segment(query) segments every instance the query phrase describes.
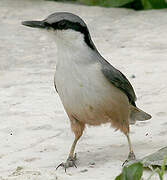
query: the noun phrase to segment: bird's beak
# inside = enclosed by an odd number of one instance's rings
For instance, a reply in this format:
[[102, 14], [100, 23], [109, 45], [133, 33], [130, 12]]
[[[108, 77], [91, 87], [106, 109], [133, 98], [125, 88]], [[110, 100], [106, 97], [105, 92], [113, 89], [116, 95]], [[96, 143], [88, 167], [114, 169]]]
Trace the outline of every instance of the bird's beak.
[[23, 20], [22, 25], [28, 26], [34, 28], [42, 28], [42, 29], [46, 28], [46, 26], [44, 22], [42, 21], [24, 21]]

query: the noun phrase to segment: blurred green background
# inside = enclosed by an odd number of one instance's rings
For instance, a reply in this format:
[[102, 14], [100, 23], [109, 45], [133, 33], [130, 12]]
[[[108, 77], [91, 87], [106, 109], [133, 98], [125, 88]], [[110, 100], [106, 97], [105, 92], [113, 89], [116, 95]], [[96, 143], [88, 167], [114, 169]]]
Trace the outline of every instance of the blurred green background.
[[138, 10], [158, 9], [167, 8], [167, 0], [52, 0], [54, 1], [73, 2], [82, 4], [86, 5], [95, 6], [112, 7], [124, 7], [133, 9]]

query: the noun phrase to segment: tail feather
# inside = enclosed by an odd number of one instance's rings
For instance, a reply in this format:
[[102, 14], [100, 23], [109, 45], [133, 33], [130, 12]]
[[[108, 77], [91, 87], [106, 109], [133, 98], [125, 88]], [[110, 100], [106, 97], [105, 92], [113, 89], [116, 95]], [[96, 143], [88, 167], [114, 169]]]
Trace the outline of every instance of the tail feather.
[[136, 107], [132, 106], [131, 106], [130, 121], [129, 120], [130, 124], [133, 124], [137, 121], [143, 121], [151, 119], [152, 116], [151, 115]]

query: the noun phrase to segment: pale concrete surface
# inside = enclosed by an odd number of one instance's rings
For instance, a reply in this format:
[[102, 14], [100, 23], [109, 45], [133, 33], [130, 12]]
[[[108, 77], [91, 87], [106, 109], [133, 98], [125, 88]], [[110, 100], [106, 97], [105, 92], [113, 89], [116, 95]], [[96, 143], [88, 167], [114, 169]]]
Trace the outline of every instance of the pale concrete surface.
[[[137, 105], [142, 108], [153, 116], [152, 120], [145, 122], [139, 122], [134, 126], [131, 127], [131, 137], [135, 152], [138, 158], [142, 158], [146, 155], [154, 152], [162, 147], [166, 146], [167, 132], [167, 115], [166, 111], [167, 107], [167, 85], [166, 81], [167, 73], [167, 10], [147, 11], [136, 12], [132, 10], [81, 6], [77, 5], [58, 3], [50, 1], [34, 0], [0, 0], [0, 66], [0, 120], [0, 179], [25, 180], [29, 179], [34, 180], [39, 180], [90, 179], [114, 180], [114, 177], [120, 173], [122, 162], [126, 159], [128, 152], [128, 147], [126, 138], [120, 132], [116, 132], [108, 126], [94, 127], [88, 127], [80, 141], [76, 149], [78, 156], [77, 169], [73, 168], [68, 169], [65, 175], [63, 168], [55, 171], [55, 167], [66, 158], [73, 139], [68, 120], [59, 98], [54, 89], [53, 83], [53, 79], [55, 68], [56, 51], [55, 46], [43, 33], [35, 29], [27, 28], [21, 25], [22, 20], [42, 19], [54, 12], [63, 11], [71, 12], [80, 15], [86, 22], [90, 30], [93, 40], [104, 57], [123, 72], [128, 77], [135, 89], [138, 98]], [[153, 177], [152, 180], [157, 180], [157, 177]], [[137, 77], [132, 79], [132, 74]], [[150, 173], [146, 172], [145, 177]]]

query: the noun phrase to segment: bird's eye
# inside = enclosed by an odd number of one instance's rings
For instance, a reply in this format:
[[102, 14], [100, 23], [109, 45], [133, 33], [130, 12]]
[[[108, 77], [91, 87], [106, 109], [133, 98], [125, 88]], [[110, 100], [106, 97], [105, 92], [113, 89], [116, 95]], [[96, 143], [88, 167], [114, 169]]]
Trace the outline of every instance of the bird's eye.
[[67, 23], [64, 21], [60, 21], [58, 24], [58, 29], [67, 29]]

